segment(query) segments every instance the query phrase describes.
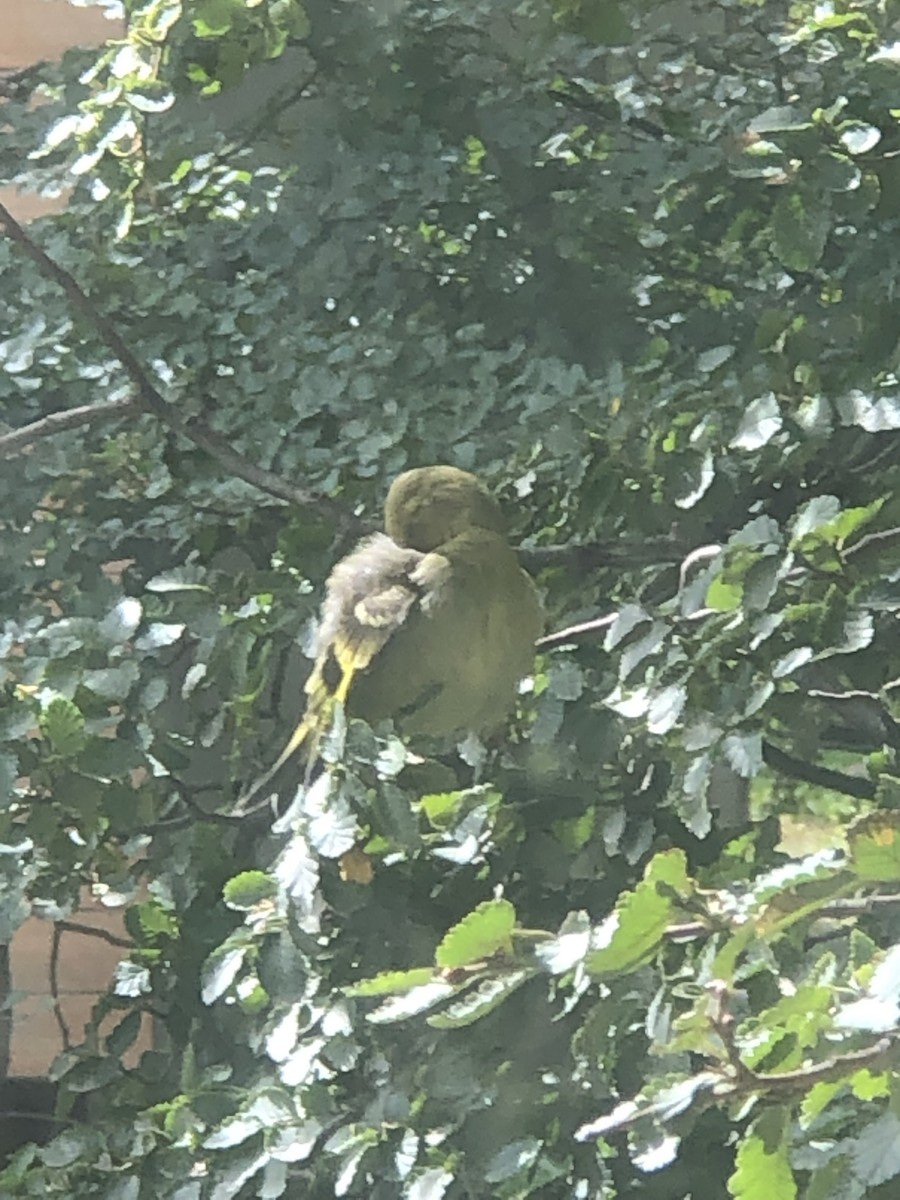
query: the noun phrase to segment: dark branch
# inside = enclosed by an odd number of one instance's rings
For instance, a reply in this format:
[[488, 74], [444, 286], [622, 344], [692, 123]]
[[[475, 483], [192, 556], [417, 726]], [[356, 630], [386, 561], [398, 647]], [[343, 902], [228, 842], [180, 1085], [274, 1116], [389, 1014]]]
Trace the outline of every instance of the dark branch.
[[64, 1049], [68, 1051], [72, 1047], [71, 1032], [65, 1018], [62, 1008], [59, 985], [59, 962], [62, 931], [56, 923], [53, 928], [49, 969], [49, 979], [50, 993], [53, 1004], [54, 1017], [60, 1032], [61, 1041]]
[[135, 386], [140, 407], [153, 414], [169, 428], [208, 453], [233, 475], [263, 491], [297, 505], [317, 508], [330, 514], [340, 510], [332, 501], [291, 484], [276, 474], [260, 467], [235, 452], [226, 439], [197, 420], [184, 420], [153, 385], [144, 369], [111, 322], [95, 305], [74, 278], [33, 241], [4, 206], [0, 203], [0, 226], [10, 240], [17, 244], [43, 275], [58, 284], [74, 307], [93, 327], [106, 347], [114, 354]]
[[763, 761], [774, 771], [785, 776], [832, 790], [861, 799], [874, 800], [876, 793], [876, 785], [871, 779], [854, 776], [795, 758], [767, 741], [762, 746]]
[[32, 423], [0, 436], [0, 458], [13, 457], [39, 440], [72, 429], [120, 416], [132, 414], [141, 410], [136, 401], [128, 398], [87, 405], [50, 414]]
[[62, 932], [70, 932], [98, 938], [114, 946], [126, 949], [132, 949], [134, 944], [131, 940], [116, 935], [103, 928], [69, 920], [61, 920], [56, 923], [56, 927]]

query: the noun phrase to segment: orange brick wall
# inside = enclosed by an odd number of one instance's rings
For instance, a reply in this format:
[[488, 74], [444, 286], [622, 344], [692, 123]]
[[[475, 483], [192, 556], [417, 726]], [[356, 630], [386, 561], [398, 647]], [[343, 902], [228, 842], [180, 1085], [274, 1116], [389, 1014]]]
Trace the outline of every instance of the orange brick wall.
[[[17, 932], [10, 950], [10, 970], [14, 999], [9, 1071], [10, 1076], [45, 1076], [55, 1056], [68, 1045], [77, 1046], [84, 1041], [86, 1025], [98, 996], [108, 990], [117, 962], [126, 955], [128, 949], [115, 943], [127, 939], [122, 925], [121, 910], [107, 908], [86, 891], [79, 911], [71, 923], [107, 932], [113, 940], [67, 928], [60, 931], [55, 967], [55, 996], [53, 984], [53, 957], [54, 923], [33, 916]], [[149, 1042], [149, 1026], [125, 1059], [133, 1063]], [[100, 1029], [100, 1038], [109, 1033], [116, 1021], [109, 1018]]]

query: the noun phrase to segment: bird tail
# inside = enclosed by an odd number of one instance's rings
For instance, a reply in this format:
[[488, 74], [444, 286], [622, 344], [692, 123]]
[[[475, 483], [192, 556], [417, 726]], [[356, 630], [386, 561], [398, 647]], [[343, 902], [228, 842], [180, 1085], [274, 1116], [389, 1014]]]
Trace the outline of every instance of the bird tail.
[[336, 701], [345, 706], [355, 671], [351, 666], [343, 671], [337, 687], [333, 693], [329, 693], [320, 672], [316, 671], [310, 681], [309, 698], [304, 715], [274, 763], [250, 785], [249, 789], [237, 800], [234, 810], [235, 815], [243, 815], [261, 806], [265, 798], [262, 794], [288, 760], [305, 745], [306, 778], [308, 782], [309, 774], [318, 757], [319, 744], [330, 723], [330, 717]]

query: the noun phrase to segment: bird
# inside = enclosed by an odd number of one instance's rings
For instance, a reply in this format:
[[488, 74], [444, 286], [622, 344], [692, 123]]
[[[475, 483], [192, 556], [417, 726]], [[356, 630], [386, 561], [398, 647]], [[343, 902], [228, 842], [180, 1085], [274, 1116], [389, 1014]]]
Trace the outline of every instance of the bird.
[[475, 474], [447, 464], [409, 469], [392, 482], [384, 505], [384, 531], [367, 536], [333, 568], [328, 578], [314, 645], [314, 664], [305, 686], [306, 706], [302, 717], [275, 763], [249, 788], [242, 805], [259, 795], [292, 756], [302, 748], [309, 772], [337, 703], [350, 715], [373, 723], [389, 717], [402, 735], [442, 736], [489, 733], [501, 725], [514, 704], [519, 681], [533, 668], [535, 644], [543, 626], [543, 612], [536, 585], [521, 566], [509, 540], [499, 504]]

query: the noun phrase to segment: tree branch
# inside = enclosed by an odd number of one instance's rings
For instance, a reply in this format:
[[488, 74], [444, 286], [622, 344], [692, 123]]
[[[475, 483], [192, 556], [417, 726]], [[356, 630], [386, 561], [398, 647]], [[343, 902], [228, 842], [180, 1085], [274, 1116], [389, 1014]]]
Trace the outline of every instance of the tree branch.
[[60, 1032], [60, 1036], [63, 1049], [68, 1050], [72, 1047], [71, 1033], [63, 1012], [59, 986], [59, 962], [62, 932], [58, 924], [54, 924], [52, 933], [51, 952], [49, 968], [49, 979], [50, 993], [52, 1000], [54, 1017]]
[[[696, 1113], [717, 1104], [731, 1104], [738, 1098], [752, 1095], [771, 1096], [776, 1103], [782, 1097], [806, 1092], [818, 1083], [839, 1082], [863, 1068], [878, 1072], [894, 1067], [900, 1054], [900, 1037], [884, 1036], [870, 1046], [827, 1058], [817, 1063], [784, 1072], [757, 1073], [740, 1062], [735, 1064], [728, 1049], [728, 1068], [708, 1069], [673, 1086], [680, 1089], [693, 1084], [693, 1093], [688, 1103], [679, 1105], [675, 1113], [681, 1118], [689, 1111]], [[585, 1141], [613, 1132], [630, 1128], [647, 1119], [655, 1120], [665, 1127], [673, 1117], [671, 1093], [674, 1087], [669, 1087], [655, 1100], [638, 1099], [622, 1103], [610, 1114], [582, 1127], [576, 1134], [577, 1141]]]
[[893, 528], [885, 530], [869, 533], [849, 547], [843, 550], [843, 558], [847, 561], [860, 553], [864, 553], [868, 550], [874, 550], [879, 552], [886, 548], [889, 549], [900, 541], [900, 528]]
[[749, 1072], [748, 1082], [741, 1091], [764, 1091], [775, 1093], [805, 1092], [818, 1083], [838, 1082], [864, 1067], [876, 1071], [893, 1066], [900, 1051], [900, 1039], [885, 1035], [870, 1047], [833, 1056], [810, 1066], [777, 1073], [764, 1073]]
[[13, 457], [38, 441], [65, 431], [120, 416], [132, 414], [141, 411], [140, 405], [133, 399], [127, 398], [78, 407], [53, 413], [30, 424], [0, 435], [0, 458]]
[[861, 799], [874, 799], [876, 794], [876, 784], [868, 778], [853, 776], [815, 764], [806, 762], [789, 755], [768, 741], [764, 741], [762, 747], [762, 756], [765, 763], [777, 773]]
[[338, 506], [327, 498], [295, 486], [276, 474], [249, 461], [234, 451], [226, 439], [196, 419], [184, 420], [151, 382], [147, 373], [112, 323], [97, 307], [71, 274], [54, 261], [30, 237], [5, 207], [0, 203], [0, 227], [37, 267], [41, 274], [57, 283], [77, 311], [91, 324], [103, 343], [119, 361], [137, 390], [136, 404], [154, 415], [169, 428], [205, 451], [232, 475], [270, 494], [300, 506], [315, 507], [330, 514], [338, 512]]

